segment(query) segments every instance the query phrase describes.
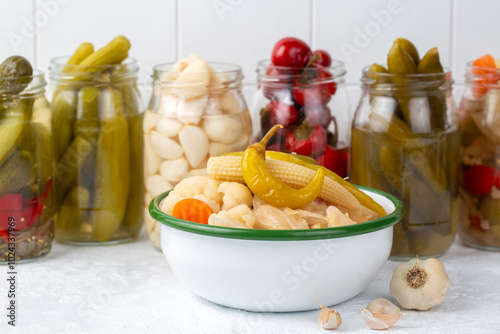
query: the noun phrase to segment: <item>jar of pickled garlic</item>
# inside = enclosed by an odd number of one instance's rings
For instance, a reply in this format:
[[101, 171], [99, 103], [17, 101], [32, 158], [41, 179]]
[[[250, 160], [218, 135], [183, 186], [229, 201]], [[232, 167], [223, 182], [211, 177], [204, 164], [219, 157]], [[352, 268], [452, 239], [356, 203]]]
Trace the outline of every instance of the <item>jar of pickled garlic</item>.
[[457, 112], [451, 94], [452, 82], [451, 73], [445, 70], [439, 73], [425, 74], [390, 74], [373, 66], [363, 70], [363, 92], [353, 120], [350, 160], [350, 179], [353, 183], [375, 188], [391, 193], [403, 202], [405, 209], [405, 215], [402, 221], [394, 226], [394, 233], [391, 257], [399, 259], [436, 256], [443, 254], [452, 244], [455, 236], [458, 222], [458, 201], [459, 125]]
[[491, 250], [500, 250], [500, 91], [500, 70], [495, 67], [494, 59], [490, 56], [492, 61], [492, 67], [475, 66], [472, 62], [467, 64], [466, 84], [459, 108], [459, 113], [462, 131], [460, 144], [461, 148], [460, 221], [458, 233], [461, 239], [466, 245]]
[[258, 63], [258, 90], [256, 94], [252, 113], [256, 119], [260, 119], [260, 129], [254, 141], [259, 141], [274, 124], [281, 124], [285, 127], [278, 131], [267, 145], [267, 149], [309, 156], [317, 161], [317, 163], [326, 167], [343, 177], [347, 177], [348, 155], [348, 146], [350, 138], [351, 108], [344, 85], [345, 67], [341, 61], [332, 60], [328, 66], [284, 67], [275, 65], [269, 60], [265, 60]]
[[221, 63], [208, 63], [193, 53], [188, 57], [180, 60], [174, 64], [162, 64], [154, 68], [153, 94], [144, 117], [144, 149], [145, 205], [144, 209], [146, 230], [153, 244], [160, 250], [160, 225], [148, 215], [148, 205], [154, 197], [165, 191], [172, 189], [181, 179], [193, 173], [200, 173], [205, 168], [209, 157], [216, 156], [231, 152], [244, 150], [251, 143], [252, 127], [249, 112], [241, 90], [243, 76], [240, 66]]
[[[137, 85], [138, 64], [134, 59], [127, 58], [127, 54], [120, 54], [121, 60], [118, 64], [109, 57], [111, 64], [91, 66], [79, 64], [68, 64], [68, 57], [54, 58], [51, 63], [51, 104], [53, 109], [52, 128], [55, 140], [54, 151], [56, 160], [55, 177], [55, 189], [58, 208], [56, 219], [56, 240], [63, 243], [79, 245], [92, 245], [113, 244], [129, 241], [139, 233], [143, 223], [142, 206], [143, 171], [142, 114], [141, 100]], [[118, 56], [108, 47], [124, 42], [118, 39], [111, 42], [108, 46], [106, 57]]]
[[54, 161], [52, 145], [51, 120], [52, 113], [45, 96], [46, 81], [42, 72], [33, 69], [27, 60], [19, 56], [11, 56], [0, 65], [0, 236], [0, 264], [11, 264], [33, 260], [50, 252], [54, 233], [54, 222], [53, 218], [55, 210], [53, 199], [54, 187], [53, 165]]

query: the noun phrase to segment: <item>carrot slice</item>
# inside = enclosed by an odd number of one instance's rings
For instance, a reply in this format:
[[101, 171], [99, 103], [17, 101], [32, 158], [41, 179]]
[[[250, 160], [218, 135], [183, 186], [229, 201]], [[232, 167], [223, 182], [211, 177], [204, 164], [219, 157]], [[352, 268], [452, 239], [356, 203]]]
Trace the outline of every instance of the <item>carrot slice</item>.
[[488, 90], [487, 85], [490, 84], [497, 84], [500, 78], [497, 69], [495, 60], [493, 56], [489, 54], [487, 54], [475, 60], [471, 65], [476, 66], [472, 68], [472, 73], [483, 77], [473, 78], [476, 85], [473, 89], [473, 93], [476, 98], [479, 98], [485, 94]]
[[214, 213], [214, 212], [210, 206], [204, 202], [200, 200], [192, 198], [187, 198], [181, 200], [174, 205], [172, 216], [177, 218], [187, 220], [193, 222], [204, 224], [208, 224], [208, 220], [210, 215]]
[[473, 65], [476, 66], [490, 68], [496, 68], [495, 60], [493, 56], [489, 54], [486, 55], [477, 59], [473, 62]]

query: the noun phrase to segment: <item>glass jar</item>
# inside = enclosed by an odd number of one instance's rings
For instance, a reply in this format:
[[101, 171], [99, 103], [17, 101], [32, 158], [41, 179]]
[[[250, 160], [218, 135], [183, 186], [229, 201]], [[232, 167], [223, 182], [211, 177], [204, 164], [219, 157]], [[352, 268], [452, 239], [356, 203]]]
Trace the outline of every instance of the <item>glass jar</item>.
[[479, 67], [467, 63], [466, 84], [459, 108], [459, 112], [462, 132], [461, 139], [460, 223], [459, 228], [459, 236], [466, 245], [491, 250], [500, 250], [500, 93], [500, 86], [498, 82], [500, 78], [500, 71], [495, 69]]
[[174, 63], [158, 65], [154, 69], [153, 93], [144, 117], [144, 127], [145, 205], [146, 229], [153, 244], [160, 250], [160, 224], [149, 216], [148, 206], [152, 199], [161, 193], [173, 188], [186, 174], [194, 170], [205, 168], [209, 157], [246, 149], [251, 142], [252, 126], [249, 112], [241, 90], [243, 77], [240, 66], [229, 64], [207, 62], [211, 70], [209, 84], [199, 82], [200, 77], [204, 77], [206, 73], [183, 73], [182, 79], [178, 73], [170, 71]]
[[63, 243], [89, 245], [95, 245], [125, 242], [137, 235], [142, 225], [143, 156], [141, 99], [136, 83], [138, 68], [135, 59], [129, 59], [118, 65], [97, 66], [92, 68], [76, 65], [66, 66], [67, 57], [52, 59], [51, 66], [51, 103], [53, 111], [52, 128], [54, 139], [54, 152], [56, 160], [55, 177], [56, 202], [58, 211], [56, 218], [56, 240]]
[[35, 71], [32, 76], [22, 78], [24, 83], [12, 88], [12, 81], [19, 82], [19, 78], [4, 78], [0, 79], [0, 160], [0, 263], [17, 262], [23, 262], [35, 259], [46, 254], [50, 251], [54, 236], [53, 169], [54, 160], [52, 146], [51, 121], [51, 109], [44, 95], [46, 83], [43, 72]]
[[351, 110], [349, 100], [344, 86], [345, 67], [341, 61], [333, 60], [331, 67], [311, 67], [301, 68], [281, 67], [272, 65], [270, 60], [265, 60], [258, 63], [258, 90], [255, 97], [252, 114], [255, 119], [260, 120], [260, 129], [254, 141], [259, 141], [273, 125], [280, 123], [285, 127], [279, 130], [268, 143], [267, 149], [310, 156], [320, 164], [328, 168], [343, 177], [347, 177], [348, 155], [348, 145], [350, 138]]
[[417, 255], [422, 258], [441, 255], [452, 245], [455, 236], [458, 222], [459, 140], [459, 124], [457, 112], [451, 95], [452, 81], [450, 72], [434, 74], [396, 75], [371, 72], [366, 68], [363, 72], [363, 93], [354, 116], [352, 134], [350, 168], [350, 178], [353, 183], [376, 188], [393, 194], [403, 202], [405, 209], [405, 215], [402, 221], [394, 226], [394, 233], [391, 257], [402, 259], [413, 258]]

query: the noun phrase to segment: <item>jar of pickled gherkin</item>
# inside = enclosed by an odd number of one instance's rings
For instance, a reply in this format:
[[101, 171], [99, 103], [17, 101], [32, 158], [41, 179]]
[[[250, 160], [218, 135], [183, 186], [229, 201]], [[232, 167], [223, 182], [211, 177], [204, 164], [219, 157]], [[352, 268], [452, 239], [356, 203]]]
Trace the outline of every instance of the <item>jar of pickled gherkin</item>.
[[50, 251], [54, 233], [54, 210], [53, 195], [54, 184], [52, 167], [54, 160], [53, 156], [51, 130], [51, 111], [45, 96], [46, 81], [42, 72], [33, 70], [27, 60], [18, 56], [12, 56], [0, 65], [0, 232], [0, 263], [15, 263], [33, 260], [46, 254]]
[[52, 59], [50, 68], [51, 82], [50, 98], [53, 112], [52, 123], [54, 151], [56, 162], [54, 184], [57, 207], [56, 224], [56, 240], [62, 243], [95, 245], [124, 242], [132, 239], [140, 230], [143, 220], [142, 205], [143, 174], [142, 111], [140, 95], [136, 85], [138, 68], [137, 63], [133, 58], [116, 65], [67, 65], [68, 57]]
[[348, 155], [348, 147], [350, 139], [350, 124], [352, 120], [351, 108], [344, 83], [344, 77], [346, 73], [344, 65], [341, 61], [333, 60], [328, 66], [288, 67], [276, 66], [269, 59], [259, 62], [257, 71], [258, 79], [258, 90], [255, 97], [252, 114], [255, 119], [259, 120], [260, 128], [254, 141], [259, 141], [275, 123], [285, 126], [277, 132], [267, 145], [267, 149], [309, 156], [314, 159], [320, 164], [335, 172], [342, 177], [347, 177]]
[[459, 108], [459, 113], [462, 131], [460, 144], [461, 148], [460, 213], [459, 236], [464, 243], [474, 247], [493, 250], [500, 250], [500, 92], [500, 70], [493, 68], [482, 67], [467, 63], [466, 84]]
[[363, 92], [353, 120], [350, 165], [350, 179], [354, 183], [379, 189], [393, 194], [403, 202], [405, 209], [405, 215], [402, 221], [394, 226], [394, 233], [391, 257], [403, 259], [418, 256], [423, 258], [443, 254], [453, 243], [458, 223], [459, 129], [458, 115], [451, 95], [452, 81], [450, 72], [427, 74], [410, 74], [402, 75], [372, 72], [366, 67], [363, 72]]
[[252, 125], [248, 109], [241, 90], [243, 76], [240, 66], [230, 64], [207, 62], [193, 54], [175, 63], [158, 65], [154, 69], [153, 93], [144, 117], [144, 145], [145, 187], [144, 192], [145, 202], [145, 224], [149, 237], [156, 248], [160, 249], [160, 224], [150, 217], [147, 207], [153, 198], [163, 192], [173, 188], [179, 181], [190, 173], [198, 173], [205, 168], [209, 157], [245, 149], [251, 143]]

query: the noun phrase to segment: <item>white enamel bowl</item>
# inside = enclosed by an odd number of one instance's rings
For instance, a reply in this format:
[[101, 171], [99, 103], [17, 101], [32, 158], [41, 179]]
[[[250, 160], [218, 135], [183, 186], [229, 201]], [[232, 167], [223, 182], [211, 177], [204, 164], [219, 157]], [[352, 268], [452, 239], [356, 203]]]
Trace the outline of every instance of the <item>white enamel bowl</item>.
[[392, 246], [393, 225], [400, 221], [404, 213], [401, 202], [391, 195], [374, 189], [358, 187], [382, 205], [387, 212], [387, 216], [369, 222], [342, 227], [305, 230], [260, 230], [228, 228], [195, 223], [175, 218], [164, 213], [159, 209], [159, 205], [168, 192], [158, 196], [150, 204], [150, 215], [161, 223], [161, 248], [171, 268], [180, 281], [197, 295], [220, 305], [257, 312], [284, 312], [309, 310], [319, 308], [315, 301], [320, 301], [326, 305], [338, 304], [359, 294], [373, 281], [388, 258]]

